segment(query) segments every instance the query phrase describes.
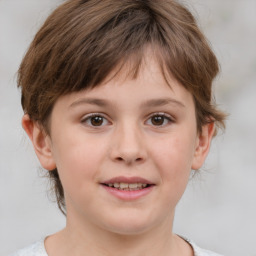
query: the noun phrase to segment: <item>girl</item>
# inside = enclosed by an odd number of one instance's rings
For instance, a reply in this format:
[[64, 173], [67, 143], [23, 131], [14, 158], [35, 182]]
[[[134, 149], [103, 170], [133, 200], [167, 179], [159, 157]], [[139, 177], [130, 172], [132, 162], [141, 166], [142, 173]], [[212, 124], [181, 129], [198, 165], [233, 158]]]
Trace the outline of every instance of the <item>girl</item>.
[[212, 99], [212, 82], [218, 72], [218, 62], [192, 15], [184, 6], [173, 0], [160, 1], [126, 0], [71, 0], [64, 3], [51, 14], [36, 35], [20, 66], [18, 83], [22, 91], [22, 105], [25, 113], [21, 123], [31, 140], [42, 167], [48, 170], [50, 179], [54, 180], [56, 196], [59, 208], [67, 216], [66, 227], [61, 231], [13, 255], [59, 256], [74, 255], [157, 255], [204, 256], [217, 254], [201, 249], [189, 240], [173, 234], [172, 230], [175, 208], [186, 187], [191, 170], [198, 170], [202, 165], [209, 151], [211, 140], [216, 134], [218, 127], [224, 127], [224, 114], [217, 109]]

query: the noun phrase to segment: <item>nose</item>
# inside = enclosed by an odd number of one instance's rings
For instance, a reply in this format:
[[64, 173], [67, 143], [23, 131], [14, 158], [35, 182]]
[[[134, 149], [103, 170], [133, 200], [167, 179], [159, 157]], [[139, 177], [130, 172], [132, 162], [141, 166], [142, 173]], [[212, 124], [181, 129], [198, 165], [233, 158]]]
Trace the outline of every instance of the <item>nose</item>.
[[117, 130], [115, 132], [113, 135], [111, 151], [111, 159], [116, 162], [124, 163], [128, 165], [143, 163], [146, 159], [147, 158], [147, 154], [144, 136], [143, 137], [143, 132], [136, 125], [128, 124], [115, 129]]

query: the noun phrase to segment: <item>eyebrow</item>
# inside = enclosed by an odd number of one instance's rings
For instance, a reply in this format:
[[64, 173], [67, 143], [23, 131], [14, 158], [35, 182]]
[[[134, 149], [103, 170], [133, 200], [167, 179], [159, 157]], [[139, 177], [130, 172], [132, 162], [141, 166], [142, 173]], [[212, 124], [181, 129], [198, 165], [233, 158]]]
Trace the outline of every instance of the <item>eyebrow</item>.
[[[169, 98], [162, 98], [158, 99], [151, 99], [146, 101], [142, 103], [141, 107], [145, 108], [150, 107], [156, 107], [172, 104], [176, 105], [180, 107], [185, 107], [185, 105], [181, 102], [175, 99]], [[104, 99], [94, 98], [81, 98], [74, 102], [69, 106], [71, 108], [76, 107], [76, 106], [85, 104], [94, 105], [101, 107], [105, 107], [111, 105], [108, 101]]]
[[153, 99], [145, 101], [142, 105], [142, 107], [157, 107], [166, 105], [171, 104], [177, 105], [181, 107], [185, 107], [185, 105], [181, 102], [175, 99], [169, 98], [161, 98], [159, 99]]
[[105, 106], [109, 105], [107, 101], [103, 99], [93, 98], [81, 98], [83, 99], [79, 99], [71, 104], [69, 107], [73, 107], [84, 104], [95, 105], [102, 107], [107, 107]]

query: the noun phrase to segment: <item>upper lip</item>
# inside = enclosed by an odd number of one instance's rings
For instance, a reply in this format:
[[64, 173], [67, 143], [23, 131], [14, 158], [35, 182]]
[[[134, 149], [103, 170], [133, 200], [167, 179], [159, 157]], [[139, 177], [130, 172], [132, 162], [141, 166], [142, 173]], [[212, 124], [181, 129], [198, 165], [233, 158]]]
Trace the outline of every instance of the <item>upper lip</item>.
[[106, 184], [121, 183], [130, 183], [128, 184], [135, 183], [139, 183], [152, 185], [155, 183], [153, 183], [148, 180], [141, 177], [135, 177], [137, 176], [132, 177], [118, 176], [119, 177], [115, 177], [110, 179], [103, 182], [102, 183], [102, 184]]

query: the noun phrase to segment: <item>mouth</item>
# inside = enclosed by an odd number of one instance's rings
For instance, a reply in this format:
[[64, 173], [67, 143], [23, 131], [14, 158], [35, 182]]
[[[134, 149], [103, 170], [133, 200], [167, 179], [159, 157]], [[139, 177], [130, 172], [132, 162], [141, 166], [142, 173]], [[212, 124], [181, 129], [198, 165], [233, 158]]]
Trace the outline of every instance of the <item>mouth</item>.
[[149, 194], [153, 190], [153, 186], [157, 185], [143, 178], [139, 177], [116, 177], [109, 180], [100, 183], [105, 190], [114, 196], [122, 200], [135, 200], [145, 196]]
[[102, 185], [113, 188], [120, 190], [127, 191], [134, 191], [143, 189], [147, 188], [151, 186], [153, 186], [153, 184], [141, 183], [132, 183], [117, 182], [113, 183], [103, 183]]

